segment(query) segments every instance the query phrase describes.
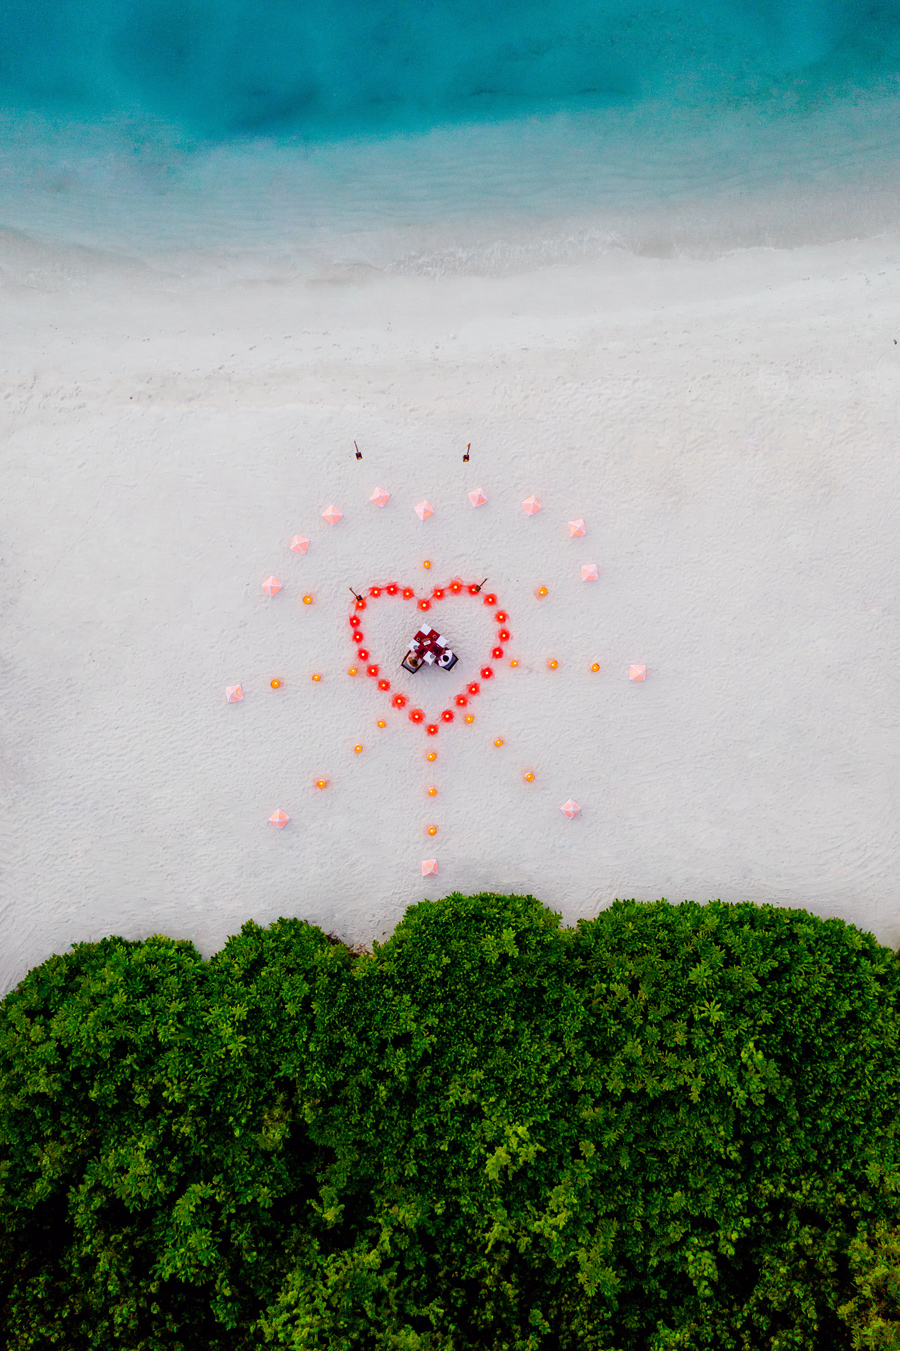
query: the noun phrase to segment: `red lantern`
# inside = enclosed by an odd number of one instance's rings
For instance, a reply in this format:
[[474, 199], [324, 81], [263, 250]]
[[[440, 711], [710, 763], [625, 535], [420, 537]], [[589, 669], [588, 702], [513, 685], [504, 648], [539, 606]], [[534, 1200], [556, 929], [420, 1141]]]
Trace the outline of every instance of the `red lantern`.
[[357, 652], [357, 656], [359, 660], [364, 662], [368, 660], [369, 655], [368, 651], [364, 650], [363, 648], [359, 648]]
[[495, 615], [495, 620], [500, 624], [504, 624], [508, 621], [508, 616], [506, 612], [499, 610]]
[[414, 597], [414, 592], [412, 588], [403, 588], [402, 593], [403, 598], [410, 599]]
[[480, 688], [477, 683], [473, 682], [467, 686], [467, 693], [471, 696], [476, 696], [480, 693]]
[[492, 656], [494, 659], [498, 659], [502, 658], [503, 654], [503, 647], [495, 647], [492, 651]]
[[379, 689], [386, 691], [390, 689], [390, 683], [387, 679], [379, 680], [378, 685]]
[[421, 723], [424, 718], [424, 711], [418, 708], [413, 708], [409, 715], [409, 719], [415, 723]]
[[377, 677], [379, 670], [379, 666], [374, 664], [367, 667], [367, 675], [371, 677]]
[[361, 622], [360, 617], [354, 614], [350, 616], [349, 621], [350, 625], [354, 627], [358, 626]]
[[450, 584], [450, 589], [453, 594], [459, 594], [462, 589], [462, 583], [458, 581], [455, 581]]
[[418, 603], [418, 608], [422, 611], [428, 611], [431, 607], [431, 602], [427, 599], [421, 599]]
[[369, 595], [375, 598], [379, 597], [381, 593], [381, 589], [378, 587], [371, 587], [369, 590]]
[[361, 597], [357, 597], [355, 604], [355, 608], [358, 610], [365, 610], [367, 602]]
[[498, 640], [502, 643], [508, 642], [511, 636], [509, 630], [501, 629], [498, 634]]
[[353, 640], [359, 643], [364, 642], [364, 635], [361, 630], [355, 630], [353, 634]]
[[489, 594], [484, 597], [484, 604], [488, 606], [494, 606], [497, 602], [497, 596], [493, 594]]
[[493, 672], [492, 668], [488, 667], [483, 667], [480, 672], [482, 679], [487, 680], [493, 677]]
[[439, 729], [437, 724], [429, 724], [426, 729], [428, 735], [436, 735]]
[[470, 595], [475, 595], [479, 593], [480, 587], [476, 584], [469, 584], [468, 590]]
[[444, 595], [444, 589], [440, 588], [435, 588], [433, 591], [433, 599], [438, 600], [443, 599]]
[[449, 723], [453, 721], [454, 717], [452, 710], [448, 709], [444, 709], [440, 715], [442, 720]]
[[467, 697], [462, 694], [456, 696], [455, 702], [458, 707], [464, 707], [467, 705], [468, 701]]
[[393, 583], [388, 585], [387, 589], [387, 594], [393, 596], [397, 594], [399, 590], [398, 585]]
[[391, 702], [394, 707], [399, 709], [404, 707], [407, 701], [407, 696], [401, 693], [397, 693], [393, 698]]

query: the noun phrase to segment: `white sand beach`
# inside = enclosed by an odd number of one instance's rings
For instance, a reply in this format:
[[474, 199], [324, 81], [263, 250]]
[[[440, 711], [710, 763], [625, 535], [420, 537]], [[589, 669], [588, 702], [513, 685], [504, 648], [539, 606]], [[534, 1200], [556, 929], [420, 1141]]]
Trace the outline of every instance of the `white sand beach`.
[[[714, 260], [640, 257], [623, 252], [502, 276], [399, 276], [356, 265], [314, 277], [182, 264], [179, 272], [6, 233], [2, 239], [2, 597], [3, 989], [72, 941], [166, 932], [213, 951], [244, 922], [297, 914], [356, 943], [380, 938], [412, 902], [457, 891], [530, 891], [573, 923], [621, 897], [771, 902], [850, 920], [896, 947], [900, 939], [897, 773], [900, 654], [897, 542], [900, 537], [900, 238], [782, 249], [745, 249]], [[490, 581], [513, 635], [471, 712], [429, 739], [365, 677], [350, 678], [349, 591], [394, 581], [423, 593], [454, 578]], [[389, 678], [437, 712], [480, 669], [494, 636], [489, 610], [468, 598], [443, 602], [439, 624], [461, 656], [458, 670], [402, 678], [396, 669], [418, 614], [398, 600], [366, 610], [366, 642]], [[392, 493], [384, 510], [368, 500], [376, 485]], [[519, 504], [534, 493], [543, 509], [530, 519]], [[284, 584], [272, 600], [261, 587], [271, 573]], [[571, 796], [582, 808], [571, 822], [558, 809]], [[282, 831], [267, 822], [277, 807], [292, 818]], [[435, 512], [424, 524], [412, 508], [426, 498]], [[295, 534], [311, 540], [305, 557], [289, 550]], [[344, 515], [333, 527], [320, 514], [333, 502]], [[225, 687], [240, 683], [244, 702], [227, 704]], [[478, 486], [489, 501], [473, 510], [466, 493]], [[585, 562], [598, 564], [598, 581], [581, 582]], [[629, 680], [631, 663], [647, 665], [644, 683]], [[421, 860], [434, 857], [440, 872], [423, 879]], [[569, 537], [570, 519], [584, 518], [585, 536]]]

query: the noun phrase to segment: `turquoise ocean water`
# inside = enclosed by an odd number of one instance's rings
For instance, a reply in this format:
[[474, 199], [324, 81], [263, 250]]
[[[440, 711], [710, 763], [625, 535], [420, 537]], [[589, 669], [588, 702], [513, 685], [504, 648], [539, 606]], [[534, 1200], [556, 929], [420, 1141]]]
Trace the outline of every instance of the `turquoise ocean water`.
[[843, 0], [659, 0], [416, 0], [4, 0], [0, 0], [0, 227], [46, 239], [173, 257], [202, 250], [304, 268], [371, 266], [414, 272], [499, 272], [620, 247], [646, 253], [706, 255], [758, 243], [784, 246], [892, 229], [900, 196], [900, 2], [868, 4]]

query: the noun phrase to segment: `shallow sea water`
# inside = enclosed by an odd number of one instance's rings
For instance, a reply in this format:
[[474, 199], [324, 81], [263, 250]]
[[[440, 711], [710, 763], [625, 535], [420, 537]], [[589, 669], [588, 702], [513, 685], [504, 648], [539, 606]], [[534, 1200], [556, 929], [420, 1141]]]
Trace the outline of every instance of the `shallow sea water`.
[[204, 269], [241, 275], [335, 275], [370, 268], [424, 275], [508, 273], [622, 249], [652, 256], [713, 256], [741, 247], [782, 246], [877, 234], [892, 228], [900, 198], [900, 6], [800, 0], [796, 3], [640, 4], [635, 0], [487, 5], [445, 0], [415, 6], [372, 0], [325, 4], [240, 0], [174, 5], [146, 0], [53, 4], [8, 0], [0, 15], [0, 226], [42, 239], [151, 258], [175, 272]]

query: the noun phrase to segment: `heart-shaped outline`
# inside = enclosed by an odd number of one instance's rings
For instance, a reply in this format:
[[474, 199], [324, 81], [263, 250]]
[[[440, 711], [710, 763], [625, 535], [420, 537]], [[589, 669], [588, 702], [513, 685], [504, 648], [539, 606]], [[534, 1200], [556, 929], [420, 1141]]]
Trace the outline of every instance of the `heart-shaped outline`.
[[[379, 688], [389, 694], [392, 706], [397, 709], [403, 709], [412, 697], [402, 692], [391, 693], [391, 682], [382, 676], [378, 664], [368, 664], [369, 654], [363, 646], [364, 636], [356, 634], [360, 624], [359, 611], [365, 610], [370, 602], [383, 596], [398, 597], [407, 600], [415, 600], [417, 611], [427, 613], [433, 605], [450, 596], [456, 597], [466, 594], [474, 597], [482, 591], [485, 583], [465, 583], [456, 576], [444, 586], [435, 586], [430, 596], [416, 597], [414, 589], [395, 582], [368, 587], [368, 598], [358, 595], [348, 617], [352, 641], [357, 643], [357, 658], [366, 669], [367, 676], [378, 680]], [[494, 617], [499, 626], [498, 643], [492, 648], [492, 658], [497, 661], [503, 657], [502, 643], [509, 641], [511, 636], [507, 628], [508, 618], [495, 593], [489, 592], [481, 598], [483, 603], [498, 610]], [[437, 735], [441, 722], [450, 723], [455, 719], [454, 709], [450, 707], [443, 710], [435, 722], [427, 723], [423, 709], [414, 706], [408, 714], [410, 721], [423, 724], [428, 735]], [[471, 681], [452, 701], [457, 708], [466, 708], [470, 699], [480, 694], [480, 684]], [[481, 680], [493, 679], [494, 669], [486, 664], [481, 670]]]

